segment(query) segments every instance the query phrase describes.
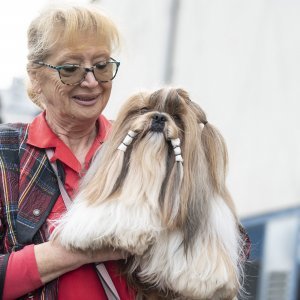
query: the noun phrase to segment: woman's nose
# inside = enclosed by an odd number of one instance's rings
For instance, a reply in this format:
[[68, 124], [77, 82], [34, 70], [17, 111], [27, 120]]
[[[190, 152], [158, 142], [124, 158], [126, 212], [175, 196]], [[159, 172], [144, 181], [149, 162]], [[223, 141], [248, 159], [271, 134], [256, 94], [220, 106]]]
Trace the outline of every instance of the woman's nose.
[[92, 71], [88, 71], [84, 79], [81, 83], [81, 86], [86, 87], [94, 88], [95, 87], [99, 84], [95, 77], [93, 72]]

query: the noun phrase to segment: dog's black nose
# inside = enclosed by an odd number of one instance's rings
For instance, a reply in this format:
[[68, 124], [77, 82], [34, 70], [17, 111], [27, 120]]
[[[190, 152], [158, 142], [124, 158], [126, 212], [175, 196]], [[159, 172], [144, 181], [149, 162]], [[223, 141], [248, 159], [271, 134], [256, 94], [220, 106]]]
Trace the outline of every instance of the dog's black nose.
[[156, 113], [152, 116], [153, 122], [162, 123], [164, 123], [166, 121], [166, 117], [162, 114], [158, 113]]
[[151, 131], [160, 132], [162, 132], [164, 128], [166, 120], [166, 118], [163, 114], [157, 113], [156, 113], [152, 116]]

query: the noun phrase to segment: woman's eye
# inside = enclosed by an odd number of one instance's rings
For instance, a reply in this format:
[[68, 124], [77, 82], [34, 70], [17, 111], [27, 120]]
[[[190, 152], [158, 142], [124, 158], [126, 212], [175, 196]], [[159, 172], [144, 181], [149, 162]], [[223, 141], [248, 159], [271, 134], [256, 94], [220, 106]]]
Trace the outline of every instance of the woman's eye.
[[61, 67], [61, 71], [68, 73], [72, 73], [78, 70], [79, 67], [75, 65], [65, 65]]
[[107, 62], [101, 62], [99, 63], [98, 63], [94, 66], [98, 69], [101, 70], [106, 68], [107, 64]]

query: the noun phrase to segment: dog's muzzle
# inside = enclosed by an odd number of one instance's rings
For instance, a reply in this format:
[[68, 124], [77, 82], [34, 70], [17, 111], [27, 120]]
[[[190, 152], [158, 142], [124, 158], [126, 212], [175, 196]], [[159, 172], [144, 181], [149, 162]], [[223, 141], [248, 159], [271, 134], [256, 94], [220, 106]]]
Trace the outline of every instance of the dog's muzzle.
[[150, 130], [154, 132], [163, 132], [165, 125], [166, 120], [167, 120], [165, 116], [164, 115], [159, 113], [155, 113], [152, 117], [152, 121], [151, 125]]

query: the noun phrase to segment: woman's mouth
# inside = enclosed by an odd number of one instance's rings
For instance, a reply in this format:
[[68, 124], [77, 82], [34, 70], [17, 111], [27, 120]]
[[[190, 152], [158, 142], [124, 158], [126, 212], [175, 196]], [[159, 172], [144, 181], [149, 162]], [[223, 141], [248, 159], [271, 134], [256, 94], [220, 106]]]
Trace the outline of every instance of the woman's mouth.
[[73, 96], [74, 101], [81, 105], [92, 105], [98, 101], [99, 99], [100, 94], [96, 95], [79, 95]]

